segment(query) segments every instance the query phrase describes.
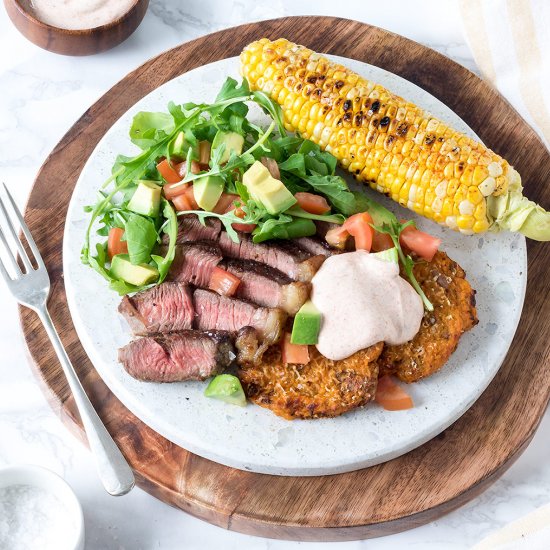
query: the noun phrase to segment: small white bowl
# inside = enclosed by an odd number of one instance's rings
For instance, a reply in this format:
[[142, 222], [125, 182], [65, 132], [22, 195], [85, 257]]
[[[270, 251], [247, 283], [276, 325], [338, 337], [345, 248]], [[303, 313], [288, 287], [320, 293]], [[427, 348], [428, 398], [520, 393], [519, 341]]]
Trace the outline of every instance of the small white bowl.
[[64, 504], [71, 515], [75, 526], [75, 534], [73, 540], [67, 542], [66, 548], [77, 550], [83, 550], [85, 534], [83, 514], [81, 506], [76, 496], [71, 488], [60, 476], [49, 470], [38, 466], [30, 465], [22, 465], [20, 466], [11, 466], [0, 468], [0, 489], [16, 485], [27, 485], [33, 487], [39, 488], [55, 496]]

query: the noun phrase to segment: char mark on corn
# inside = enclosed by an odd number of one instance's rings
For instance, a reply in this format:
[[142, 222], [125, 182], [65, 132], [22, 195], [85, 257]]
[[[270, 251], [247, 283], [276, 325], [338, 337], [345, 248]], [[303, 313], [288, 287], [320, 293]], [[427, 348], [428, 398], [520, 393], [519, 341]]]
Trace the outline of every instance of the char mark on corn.
[[281, 39], [274, 41], [263, 39], [246, 46], [241, 55], [242, 71], [252, 89], [263, 90], [282, 106], [286, 129], [315, 142], [335, 156], [343, 167], [353, 174], [358, 180], [387, 195], [400, 204], [439, 223], [468, 234], [484, 232], [491, 228], [492, 219], [487, 207], [487, 197], [503, 195], [517, 172], [502, 158], [480, 143], [457, 131], [417, 106], [393, 94], [380, 85], [363, 78], [344, 67], [306, 48]]

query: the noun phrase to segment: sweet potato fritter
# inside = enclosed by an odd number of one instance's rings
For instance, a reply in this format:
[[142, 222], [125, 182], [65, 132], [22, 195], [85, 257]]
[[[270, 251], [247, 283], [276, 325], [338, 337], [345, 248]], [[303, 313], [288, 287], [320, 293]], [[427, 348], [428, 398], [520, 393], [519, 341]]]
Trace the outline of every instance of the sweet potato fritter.
[[337, 416], [357, 407], [364, 405], [373, 399], [378, 379], [378, 368], [375, 362], [382, 350], [383, 344], [379, 343], [338, 362], [330, 360], [321, 355], [313, 345], [309, 347], [311, 362], [306, 365], [283, 364], [279, 346], [274, 346], [267, 351], [259, 365], [239, 369], [238, 375], [243, 385], [246, 395], [256, 404], [271, 409], [274, 413], [287, 419], [328, 417]]
[[465, 278], [465, 271], [443, 252], [437, 252], [432, 262], [421, 262], [415, 265], [414, 273], [425, 294], [435, 307], [433, 312], [425, 312], [419, 332], [410, 342], [395, 346], [385, 346], [378, 360], [380, 375], [393, 374], [403, 381], [409, 383], [417, 381], [438, 371], [447, 361], [456, 348], [462, 334], [478, 323], [475, 305], [475, 292]]

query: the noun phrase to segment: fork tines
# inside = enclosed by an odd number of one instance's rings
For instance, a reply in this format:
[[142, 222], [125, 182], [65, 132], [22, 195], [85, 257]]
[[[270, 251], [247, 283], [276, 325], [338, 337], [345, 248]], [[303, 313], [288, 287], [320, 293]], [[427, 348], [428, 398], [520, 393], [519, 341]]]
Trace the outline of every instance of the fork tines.
[[[24, 221], [22, 216], [5, 184], [2, 184], [3, 192], [0, 192], [0, 241], [2, 245], [0, 252], [0, 271], [6, 280], [15, 280], [27, 273], [34, 271], [34, 267], [22, 241], [17, 234], [19, 230], [23, 233], [38, 269], [45, 267], [42, 259], [34, 241]], [[11, 274], [8, 272], [7, 265], [12, 266], [9, 268]], [[16, 221], [14, 224], [14, 217]]]

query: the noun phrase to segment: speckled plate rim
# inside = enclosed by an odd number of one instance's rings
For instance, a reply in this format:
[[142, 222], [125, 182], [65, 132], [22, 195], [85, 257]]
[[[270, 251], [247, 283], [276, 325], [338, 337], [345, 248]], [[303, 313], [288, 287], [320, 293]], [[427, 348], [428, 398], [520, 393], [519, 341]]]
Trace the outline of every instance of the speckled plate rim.
[[[519, 235], [503, 234], [467, 238], [414, 216], [420, 226], [443, 238], [444, 249], [468, 271], [479, 298], [480, 324], [464, 336], [448, 365], [434, 376], [408, 388], [418, 406], [410, 411], [388, 413], [372, 405], [334, 419], [288, 422], [255, 405], [239, 409], [202, 397], [203, 383], [164, 385], [141, 383], [130, 378], [116, 361], [116, 347], [130, 340], [129, 331], [117, 320], [116, 301], [102, 279], [79, 261], [83, 222], [82, 208], [86, 194], [99, 187], [103, 177], [96, 172], [108, 170], [115, 154], [130, 150], [130, 141], [109, 149], [108, 144], [116, 133], [127, 132], [131, 115], [144, 108], [163, 109], [169, 99], [180, 101], [210, 99], [227, 74], [237, 76], [237, 58], [230, 58], [197, 68], [159, 87], [137, 103], [115, 123], [98, 144], [84, 167], [73, 193], [66, 220], [63, 253], [63, 261], [68, 304], [76, 330], [86, 352], [105, 383], [130, 411], [164, 437], [198, 455], [235, 468], [276, 475], [324, 475], [348, 472], [381, 463], [401, 455], [427, 442], [459, 418], [477, 399], [492, 380], [505, 357], [519, 322], [526, 288], [527, 262], [525, 239]], [[393, 91], [408, 98], [475, 138], [474, 133], [462, 120], [441, 102], [414, 84], [382, 69], [354, 60], [331, 56], [363, 75], [383, 84]], [[182, 96], [178, 88], [190, 83], [200, 97]], [[97, 325], [98, 302], [104, 302], [107, 323]], [[395, 211], [401, 208], [377, 194], [377, 198]], [[96, 165], [104, 155], [109, 162]], [[113, 334], [120, 337], [113, 348]], [[190, 420], [183, 414], [191, 414], [194, 420]]]

